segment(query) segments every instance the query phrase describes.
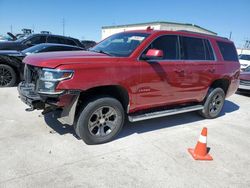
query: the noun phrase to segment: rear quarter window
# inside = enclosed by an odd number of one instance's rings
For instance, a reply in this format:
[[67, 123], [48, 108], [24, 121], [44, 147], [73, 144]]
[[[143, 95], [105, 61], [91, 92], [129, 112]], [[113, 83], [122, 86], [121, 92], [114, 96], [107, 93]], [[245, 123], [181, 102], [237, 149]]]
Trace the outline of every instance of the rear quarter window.
[[227, 61], [238, 61], [238, 58], [237, 53], [235, 47], [233, 43], [225, 42], [217, 41], [218, 46], [222, 55], [224, 60]]

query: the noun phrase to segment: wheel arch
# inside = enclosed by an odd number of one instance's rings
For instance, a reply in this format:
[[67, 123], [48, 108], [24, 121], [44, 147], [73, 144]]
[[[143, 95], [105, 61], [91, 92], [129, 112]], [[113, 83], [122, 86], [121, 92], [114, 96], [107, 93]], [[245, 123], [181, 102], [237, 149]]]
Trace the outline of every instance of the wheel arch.
[[118, 85], [106, 85], [102, 86], [99, 86], [87, 89], [87, 90], [81, 92], [79, 96], [78, 103], [77, 107], [76, 112], [78, 111], [78, 107], [85, 103], [88, 100], [97, 96], [101, 96], [100, 95], [113, 97], [120, 101], [125, 111], [128, 111], [129, 109], [129, 103], [130, 99], [128, 91], [122, 86]]
[[225, 77], [223, 78], [217, 79], [213, 81], [210, 85], [210, 86], [209, 90], [210, 89], [214, 88], [213, 89], [220, 87], [219, 88], [223, 89], [223, 90], [226, 96], [230, 83], [230, 79]]

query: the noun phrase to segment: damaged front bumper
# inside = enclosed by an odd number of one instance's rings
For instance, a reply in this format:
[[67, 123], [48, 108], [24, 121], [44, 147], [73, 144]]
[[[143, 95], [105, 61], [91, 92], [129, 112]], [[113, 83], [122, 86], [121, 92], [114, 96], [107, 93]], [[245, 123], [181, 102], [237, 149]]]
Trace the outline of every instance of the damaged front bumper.
[[19, 98], [27, 105], [31, 107], [29, 108], [41, 110], [45, 108], [45, 104], [42, 100], [42, 99], [39, 94], [35, 92], [35, 84], [31, 83], [28, 83], [22, 82], [18, 85], [17, 90], [18, 88]]
[[37, 91], [36, 93], [35, 84], [31, 83], [28, 83], [22, 82], [18, 85], [18, 89], [19, 97], [24, 103], [30, 107], [27, 111], [38, 110], [43, 110], [43, 114], [59, 109], [61, 110], [61, 116], [58, 120], [63, 123], [71, 125], [74, 123], [74, 119], [77, 102], [80, 94], [80, 91], [69, 91], [58, 94], [59, 93], [51, 94], [39, 94]]

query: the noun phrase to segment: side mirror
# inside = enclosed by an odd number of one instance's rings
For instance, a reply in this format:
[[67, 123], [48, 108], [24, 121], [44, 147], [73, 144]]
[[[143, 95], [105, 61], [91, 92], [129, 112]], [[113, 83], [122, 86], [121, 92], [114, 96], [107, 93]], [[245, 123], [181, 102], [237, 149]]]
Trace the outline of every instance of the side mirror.
[[159, 59], [158, 60], [163, 58], [163, 52], [162, 50], [154, 49], [149, 49], [146, 54], [142, 55], [142, 59], [147, 60], [155, 60]]

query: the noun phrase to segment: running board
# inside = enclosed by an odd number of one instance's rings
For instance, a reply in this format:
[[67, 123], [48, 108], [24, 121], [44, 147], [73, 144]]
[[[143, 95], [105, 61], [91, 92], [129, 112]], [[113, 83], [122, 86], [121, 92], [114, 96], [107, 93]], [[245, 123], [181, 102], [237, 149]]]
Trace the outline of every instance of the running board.
[[196, 105], [194, 106], [190, 106], [186, 107], [178, 108], [167, 110], [159, 111], [155, 112], [147, 113], [140, 115], [128, 116], [129, 121], [131, 122], [135, 122], [144, 120], [156, 118], [178, 114], [188, 112], [194, 111], [201, 110], [204, 108], [202, 105]]

